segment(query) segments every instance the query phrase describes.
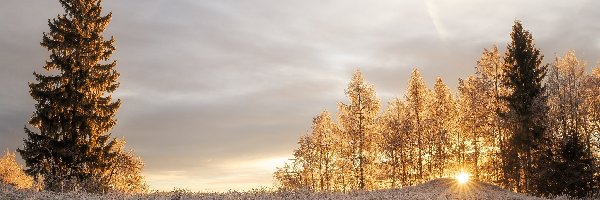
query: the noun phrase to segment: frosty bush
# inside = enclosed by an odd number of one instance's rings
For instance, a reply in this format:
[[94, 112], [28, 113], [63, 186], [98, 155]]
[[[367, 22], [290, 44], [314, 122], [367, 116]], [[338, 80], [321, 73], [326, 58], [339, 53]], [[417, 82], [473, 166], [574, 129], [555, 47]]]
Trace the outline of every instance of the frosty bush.
[[142, 159], [135, 155], [133, 151], [125, 151], [124, 148], [125, 143], [126, 143], [124, 139], [115, 139], [116, 143], [114, 149], [116, 155], [113, 161], [112, 160], [113, 165], [107, 173], [108, 181], [110, 186], [112, 187], [111, 190], [124, 193], [142, 193], [147, 192], [148, 188], [147, 184], [145, 182], [144, 178], [141, 174], [144, 165]]
[[7, 151], [0, 159], [0, 182], [10, 185], [14, 186], [20, 189], [28, 188], [32, 188], [34, 182], [33, 178], [24, 173], [22, 168], [16, 161], [16, 156], [14, 152]]

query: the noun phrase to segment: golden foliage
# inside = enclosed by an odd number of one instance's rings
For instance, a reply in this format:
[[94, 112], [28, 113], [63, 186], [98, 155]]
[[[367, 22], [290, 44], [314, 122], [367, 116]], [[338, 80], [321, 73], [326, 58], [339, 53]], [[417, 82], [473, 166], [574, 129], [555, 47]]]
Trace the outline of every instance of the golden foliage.
[[107, 173], [109, 184], [113, 190], [120, 192], [127, 193], [144, 193], [148, 191], [148, 187], [141, 173], [143, 168], [144, 164], [141, 158], [135, 155], [133, 151], [125, 151], [124, 147], [125, 143], [126, 143], [124, 139], [116, 139], [116, 145], [114, 146], [114, 150], [117, 155], [113, 161], [113, 167]]
[[5, 184], [12, 185], [19, 189], [32, 188], [34, 184], [33, 178], [25, 173], [21, 166], [16, 161], [16, 153], [8, 151], [0, 158], [0, 181]]

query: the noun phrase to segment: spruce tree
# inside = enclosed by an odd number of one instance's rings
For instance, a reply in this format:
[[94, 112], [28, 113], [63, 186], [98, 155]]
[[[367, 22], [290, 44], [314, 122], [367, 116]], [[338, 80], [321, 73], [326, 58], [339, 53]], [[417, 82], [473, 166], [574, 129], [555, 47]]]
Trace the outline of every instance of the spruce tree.
[[591, 194], [595, 188], [594, 176], [597, 172], [594, 158], [591, 153], [586, 147], [585, 143], [577, 132], [573, 132], [563, 139], [567, 140], [561, 146], [558, 155], [560, 159], [554, 163], [553, 167], [555, 174], [555, 186], [557, 186], [554, 190], [540, 191], [543, 194], [552, 194], [557, 195], [564, 194], [568, 194], [569, 196], [582, 198]]
[[546, 144], [544, 134], [546, 130], [546, 122], [545, 118], [546, 108], [546, 97], [544, 92], [545, 88], [543, 84], [543, 80], [546, 74], [547, 66], [541, 64], [543, 57], [540, 52], [540, 50], [535, 48], [532, 37], [529, 31], [523, 29], [521, 22], [515, 21], [511, 35], [512, 41], [508, 44], [506, 54], [504, 58], [505, 63], [503, 85], [509, 90], [509, 94], [500, 97], [507, 103], [508, 110], [501, 115], [509, 124], [508, 128], [511, 133], [509, 141], [508, 153], [504, 154], [507, 160], [505, 166], [514, 189], [518, 191], [523, 191], [530, 192], [532, 182], [543, 184], [543, 181], [535, 181], [535, 169], [541, 167], [542, 163], [534, 163], [542, 152], [538, 152], [542, 144]]
[[40, 131], [36, 132], [25, 126], [28, 138], [24, 140], [24, 147], [18, 151], [25, 161], [28, 173], [37, 177], [44, 176], [45, 188], [56, 191], [71, 190], [76, 185], [85, 187], [87, 191], [96, 192], [105, 190], [108, 183], [107, 174], [117, 153], [112, 150], [114, 142], [108, 133], [116, 122], [114, 118], [121, 100], [113, 101], [111, 95], [119, 85], [117, 81], [119, 74], [115, 70], [116, 62], [109, 59], [114, 50], [114, 39], [105, 40], [103, 33], [111, 19], [111, 14], [102, 15], [101, 0], [58, 0], [66, 12], [52, 20], [47, 20], [51, 31], [43, 34], [41, 45], [50, 52], [50, 57], [43, 68], [49, 72], [45, 73], [34, 73], [37, 82], [29, 83], [30, 94], [36, 102], [35, 111], [28, 124]]

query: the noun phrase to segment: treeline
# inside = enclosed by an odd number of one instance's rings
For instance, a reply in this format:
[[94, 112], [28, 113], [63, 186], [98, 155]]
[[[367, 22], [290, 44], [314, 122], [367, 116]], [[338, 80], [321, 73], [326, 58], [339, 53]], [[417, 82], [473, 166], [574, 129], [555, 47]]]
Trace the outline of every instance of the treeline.
[[598, 165], [600, 138], [600, 67], [595, 67], [590, 75], [587, 71], [585, 62], [577, 58], [573, 50], [545, 65], [541, 64], [543, 56], [534, 44], [531, 34], [516, 20], [511, 35], [511, 41], [503, 55], [496, 46], [484, 51], [475, 68], [475, 74], [459, 80], [458, 94], [454, 94], [439, 76], [432, 89], [427, 88], [419, 70], [413, 69], [404, 98], [393, 98], [380, 113], [381, 102], [377, 97], [373, 86], [365, 82], [360, 71], [356, 71], [345, 92], [350, 103], [338, 103], [337, 122], [333, 120], [330, 112], [324, 111], [313, 119], [312, 132], [300, 138], [292, 160], [274, 173], [274, 178], [282, 189], [307, 189], [315, 191], [341, 191], [395, 188], [413, 185], [437, 178], [451, 176], [460, 171], [466, 171], [472, 174], [472, 178], [499, 185], [510, 190], [538, 195], [551, 195], [566, 194], [580, 197], [589, 195], [600, 188], [600, 177]]

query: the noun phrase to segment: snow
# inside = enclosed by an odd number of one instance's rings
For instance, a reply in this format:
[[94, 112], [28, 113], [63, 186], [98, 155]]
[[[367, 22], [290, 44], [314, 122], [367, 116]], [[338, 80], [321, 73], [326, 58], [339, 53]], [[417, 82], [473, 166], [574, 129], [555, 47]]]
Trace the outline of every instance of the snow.
[[[265, 189], [260, 189], [243, 192], [238, 192], [234, 191], [222, 193], [195, 193], [185, 190], [179, 190], [168, 192], [155, 192], [148, 194], [137, 195], [115, 194], [100, 195], [74, 192], [68, 193], [38, 192], [27, 190], [18, 190], [11, 186], [4, 185], [0, 185], [0, 199], [81, 199], [92, 200], [115, 199], [154, 199], [158, 200], [183, 199], [189, 199], [193, 200], [198, 199], [513, 199], [534, 200], [543, 198], [534, 197], [508, 191], [493, 185], [472, 180], [462, 184], [457, 183], [454, 179], [445, 178], [433, 180], [416, 186], [407, 187], [399, 189], [395, 189], [372, 191], [361, 191], [346, 193], [315, 193], [308, 191], [278, 191], [272, 192]], [[557, 199], [568, 199], [565, 197], [561, 197]]]

